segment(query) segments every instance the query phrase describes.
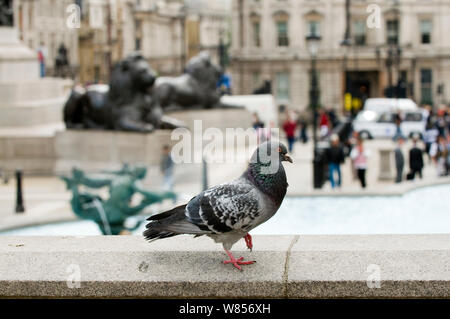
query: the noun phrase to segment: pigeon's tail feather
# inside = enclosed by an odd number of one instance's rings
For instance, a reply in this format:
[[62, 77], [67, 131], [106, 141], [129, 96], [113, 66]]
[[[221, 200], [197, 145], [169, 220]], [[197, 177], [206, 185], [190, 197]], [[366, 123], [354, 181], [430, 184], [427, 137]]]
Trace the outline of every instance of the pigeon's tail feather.
[[144, 233], [145, 238], [150, 242], [160, 239], [172, 237], [178, 235], [177, 233], [160, 231], [155, 229], [147, 229]]
[[189, 234], [202, 235], [207, 232], [200, 230], [200, 228], [186, 220], [185, 213], [186, 204], [175, 208], [171, 210], [152, 216], [146, 220], [151, 221], [146, 225], [146, 229], [143, 234], [146, 239], [150, 241], [171, 237], [181, 234]]
[[167, 218], [173, 215], [180, 214], [180, 213], [184, 215], [185, 207], [186, 209], [186, 204], [184, 205], [178, 206], [172, 209], [159, 214], [156, 214], [152, 216], [147, 219], [149, 221], [153, 221], [162, 220]]

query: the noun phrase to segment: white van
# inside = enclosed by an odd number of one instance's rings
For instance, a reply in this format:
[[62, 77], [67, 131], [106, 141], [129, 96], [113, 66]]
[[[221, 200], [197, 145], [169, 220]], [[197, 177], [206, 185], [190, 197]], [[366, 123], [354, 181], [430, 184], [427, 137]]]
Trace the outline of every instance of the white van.
[[[393, 138], [396, 132], [395, 116], [397, 112], [390, 111], [378, 112], [371, 110], [362, 110], [357, 116], [353, 122], [353, 129], [360, 134], [361, 137], [370, 139], [375, 138]], [[400, 127], [402, 132], [405, 137], [410, 137], [415, 134], [418, 134], [421, 138], [425, 131], [426, 124], [425, 120], [424, 111], [420, 110], [404, 111], [401, 112], [402, 120]]]
[[417, 105], [413, 100], [404, 98], [399, 99], [391, 98], [370, 98], [365, 101], [364, 105], [363, 110], [370, 110], [379, 113], [390, 111], [392, 112], [403, 111], [414, 111], [420, 109]]

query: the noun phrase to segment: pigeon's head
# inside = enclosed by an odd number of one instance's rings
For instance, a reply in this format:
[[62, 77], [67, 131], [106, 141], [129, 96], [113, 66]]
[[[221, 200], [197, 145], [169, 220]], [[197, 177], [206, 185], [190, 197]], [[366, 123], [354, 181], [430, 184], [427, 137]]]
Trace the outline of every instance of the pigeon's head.
[[[287, 149], [285, 145], [281, 143], [277, 143], [279, 144], [277, 149], [276, 151], [278, 152], [280, 161], [287, 161], [291, 163], [293, 163], [293, 161], [291, 157], [286, 153], [288, 153]], [[276, 148], [276, 145], [275, 146]]]
[[278, 159], [278, 162], [287, 161], [293, 164], [292, 158], [287, 154], [288, 152], [287, 147], [283, 143], [276, 141], [268, 141], [259, 145], [252, 158], [256, 159], [260, 162], [268, 162], [267, 159], [276, 160]]
[[287, 153], [287, 149], [285, 145], [277, 141], [267, 141], [267, 142], [260, 144], [256, 151], [254, 153], [251, 159], [250, 163], [256, 164], [260, 167], [265, 167], [264, 172], [269, 174], [273, 174], [277, 172], [281, 162], [286, 161], [293, 163], [291, 157]]

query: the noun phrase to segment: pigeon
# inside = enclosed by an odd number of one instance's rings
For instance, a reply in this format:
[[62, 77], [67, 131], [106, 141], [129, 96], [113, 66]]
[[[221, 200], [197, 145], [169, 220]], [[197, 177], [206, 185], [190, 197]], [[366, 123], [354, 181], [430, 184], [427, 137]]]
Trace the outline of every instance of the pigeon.
[[281, 161], [292, 162], [285, 145], [276, 141], [268, 141], [259, 145], [259, 146], [252, 156], [245, 172], [238, 178], [230, 182], [218, 185], [202, 192], [190, 200], [187, 204], [176, 207], [168, 211], [152, 216], [147, 219], [149, 221], [143, 234], [146, 239], [150, 241], [175, 236], [181, 234], [192, 234], [196, 237], [204, 235], [209, 236], [217, 243], [221, 243], [229, 258], [223, 264], [230, 264], [242, 271], [241, 265], [250, 265], [256, 261], [244, 261], [242, 257], [236, 259], [230, 251], [233, 245], [244, 237], [247, 248], [251, 251], [253, 247], [252, 238], [248, 232], [271, 218], [278, 210], [285, 196], [288, 185], [285, 171]]

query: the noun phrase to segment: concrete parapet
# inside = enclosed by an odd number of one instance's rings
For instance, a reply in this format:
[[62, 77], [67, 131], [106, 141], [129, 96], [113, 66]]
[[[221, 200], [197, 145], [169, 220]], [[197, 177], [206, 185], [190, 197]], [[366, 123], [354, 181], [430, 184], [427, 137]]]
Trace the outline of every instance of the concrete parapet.
[[450, 234], [440, 235], [381, 235], [323, 236], [254, 236], [254, 252], [246, 251], [244, 241], [239, 242], [234, 248], [235, 255], [258, 261], [255, 265], [245, 266], [243, 272], [221, 262], [225, 257], [221, 247], [208, 238], [193, 238], [184, 236], [148, 243], [140, 236], [94, 237], [0, 237], [0, 297], [97, 297], [104, 298], [127, 297], [171, 298], [190, 297], [232, 297], [292, 298], [401, 297], [450, 297]]

